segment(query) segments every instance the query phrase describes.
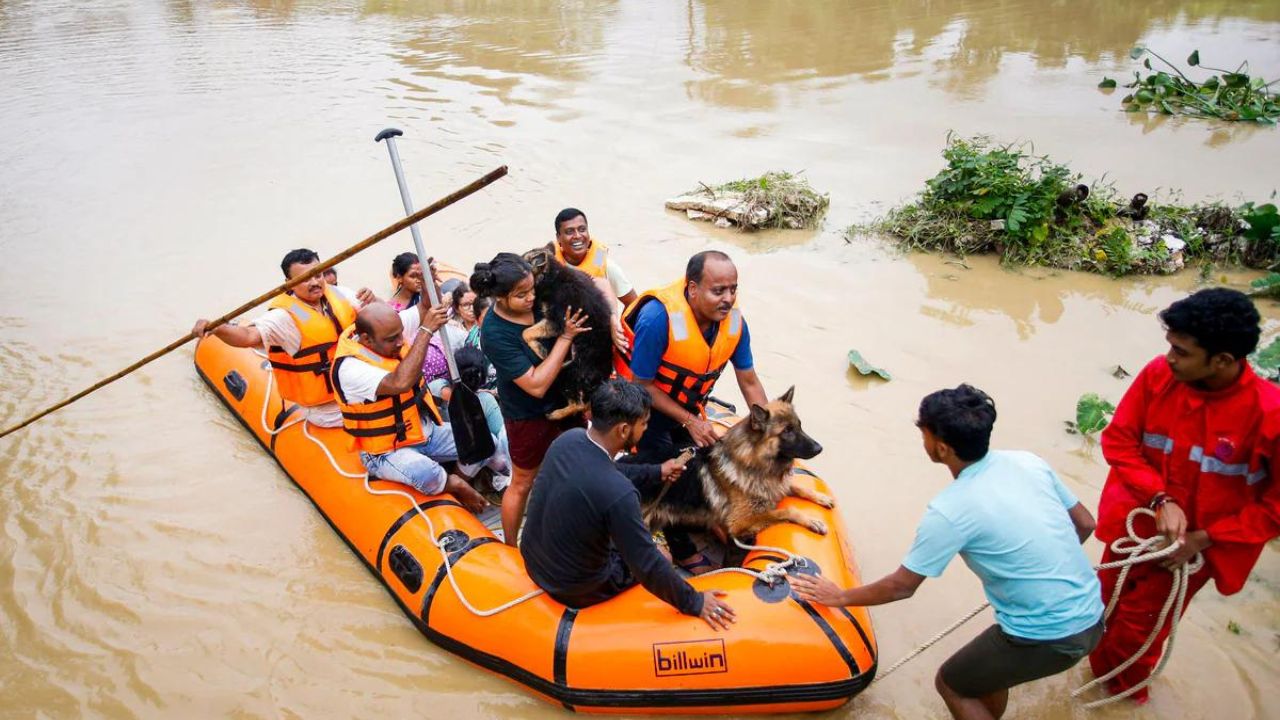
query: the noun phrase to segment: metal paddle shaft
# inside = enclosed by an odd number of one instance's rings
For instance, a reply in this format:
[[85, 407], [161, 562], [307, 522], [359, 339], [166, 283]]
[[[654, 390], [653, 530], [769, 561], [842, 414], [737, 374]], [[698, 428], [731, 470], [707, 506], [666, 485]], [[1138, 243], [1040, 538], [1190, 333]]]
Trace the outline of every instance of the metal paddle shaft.
[[[446, 329], [441, 326], [439, 334], [447, 365], [452, 389], [448, 406], [451, 425], [460, 463], [472, 464], [489, 458], [496, 451], [493, 438], [489, 431], [483, 408], [474, 392], [462, 383]], [[404, 176], [395, 138], [404, 134], [398, 128], [386, 128], [375, 137], [375, 142], [385, 141], [406, 214], [411, 214], [413, 206], [406, 180]], [[440, 301], [418, 226], [415, 221], [410, 228], [423, 276], [424, 289], [432, 307], [438, 306]]]

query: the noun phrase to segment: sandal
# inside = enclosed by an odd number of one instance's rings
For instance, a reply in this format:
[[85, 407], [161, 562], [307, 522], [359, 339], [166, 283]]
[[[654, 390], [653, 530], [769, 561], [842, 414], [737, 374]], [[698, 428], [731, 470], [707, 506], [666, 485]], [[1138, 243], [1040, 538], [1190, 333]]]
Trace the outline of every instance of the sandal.
[[695, 576], [700, 575], [715, 569], [714, 565], [703, 553], [699, 553], [695, 556], [682, 562], [677, 563], [678, 567]]

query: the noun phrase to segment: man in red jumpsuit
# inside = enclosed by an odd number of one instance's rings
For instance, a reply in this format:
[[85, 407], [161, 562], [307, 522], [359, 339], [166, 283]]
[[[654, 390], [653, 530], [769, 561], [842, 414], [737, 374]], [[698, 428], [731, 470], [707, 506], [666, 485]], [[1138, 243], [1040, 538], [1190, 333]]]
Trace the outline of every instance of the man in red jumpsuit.
[[[1260, 336], [1259, 315], [1251, 301], [1239, 291], [1217, 288], [1202, 290], [1171, 305], [1158, 315], [1166, 330], [1169, 352], [1151, 361], [1134, 380], [1102, 435], [1102, 449], [1110, 469], [1100, 500], [1097, 536], [1107, 544], [1126, 534], [1125, 519], [1136, 506], [1155, 509], [1158, 519], [1142, 516], [1134, 527], [1140, 537], [1160, 533], [1184, 545], [1162, 563], [1138, 564], [1130, 572], [1117, 607], [1096, 650], [1089, 656], [1094, 674], [1099, 677], [1122, 664], [1139, 649], [1152, 630], [1172, 585], [1173, 570], [1202, 552], [1207, 565], [1189, 578], [1188, 599], [1212, 578], [1223, 595], [1238, 593], [1268, 540], [1280, 534], [1280, 388], [1255, 375], [1246, 358], [1256, 347]], [[1119, 693], [1147, 679], [1159, 659], [1172, 617], [1140, 660], [1109, 683], [1110, 692]], [[1110, 599], [1119, 569], [1099, 572], [1104, 603]], [[1130, 697], [1141, 703], [1147, 701], [1146, 687]], [[1108, 548], [1102, 562], [1118, 559]]]

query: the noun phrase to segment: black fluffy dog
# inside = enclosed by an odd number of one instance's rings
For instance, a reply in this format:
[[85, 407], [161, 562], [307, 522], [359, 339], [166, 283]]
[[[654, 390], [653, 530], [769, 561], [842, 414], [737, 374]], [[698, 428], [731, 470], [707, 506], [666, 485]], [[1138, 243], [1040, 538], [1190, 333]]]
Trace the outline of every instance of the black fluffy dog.
[[605, 296], [588, 275], [557, 260], [551, 244], [525, 253], [523, 257], [533, 268], [535, 296], [535, 314], [539, 321], [523, 332], [523, 338], [540, 358], [544, 359], [563, 330], [567, 309], [580, 310], [587, 316], [590, 330], [574, 338], [571, 353], [551, 389], [565, 404], [547, 415], [548, 419], [557, 420], [584, 412], [589, 407], [588, 396], [612, 374], [613, 350], [611, 322], [612, 311]]

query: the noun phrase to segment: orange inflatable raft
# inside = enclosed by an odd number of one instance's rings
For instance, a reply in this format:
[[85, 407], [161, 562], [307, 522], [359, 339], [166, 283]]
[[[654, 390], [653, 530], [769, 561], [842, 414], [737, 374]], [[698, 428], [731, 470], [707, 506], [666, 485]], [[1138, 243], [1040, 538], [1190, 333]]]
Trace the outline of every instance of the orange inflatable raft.
[[[838, 707], [869, 685], [876, 671], [876, 648], [869, 617], [864, 609], [835, 609], [810, 605], [792, 594], [785, 577], [763, 579], [737, 571], [690, 579], [697, 590], [723, 589], [739, 620], [729, 631], [715, 632], [699, 618], [682, 615], [638, 586], [601, 605], [573, 610], [540, 593], [527, 575], [519, 551], [504, 544], [449, 495], [424, 496], [400, 484], [362, 480], [363, 469], [341, 429], [327, 429], [297, 422], [295, 412], [276, 395], [266, 358], [252, 350], [232, 348], [212, 336], [198, 343], [194, 361], [200, 376], [301, 489], [355, 553], [384, 584], [404, 612], [431, 642], [482, 668], [515, 681], [541, 697], [571, 710], [606, 713], [734, 713], [816, 711]], [[839, 514], [797, 499], [785, 498], [804, 512], [817, 514], [831, 529], [825, 537], [788, 523], [762, 531], [753, 550], [742, 566], [756, 574], [797, 555], [788, 572], [822, 573], [844, 587], [859, 582]], [[828, 493], [824, 481], [798, 465], [796, 481]], [[721, 410], [716, 421], [726, 425], [735, 418]], [[498, 609], [528, 595], [534, 595], [505, 609]]]

